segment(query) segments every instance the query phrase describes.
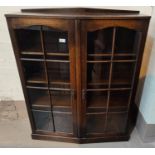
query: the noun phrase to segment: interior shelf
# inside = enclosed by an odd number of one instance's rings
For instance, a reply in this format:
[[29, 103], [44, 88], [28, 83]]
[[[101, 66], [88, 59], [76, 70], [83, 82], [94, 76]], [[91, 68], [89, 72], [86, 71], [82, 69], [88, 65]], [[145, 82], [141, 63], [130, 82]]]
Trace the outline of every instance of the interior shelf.
[[59, 84], [66, 85], [70, 85], [70, 82], [68, 81], [65, 82], [60, 80], [56, 80], [49, 83], [54, 84]]
[[58, 80], [54, 80], [56, 81], [50, 81], [49, 85], [50, 83], [50, 87], [55, 88], [70, 88], [71, 83], [69, 82], [71, 81]]
[[135, 59], [131, 60], [127, 60], [126, 59], [122, 60], [95, 60], [91, 61], [89, 60], [87, 61], [88, 65], [90, 63], [103, 63], [116, 62], [136, 62], [138, 60]]
[[25, 61], [38, 62], [44, 62], [44, 59], [31, 58], [20, 58], [20, 60], [24, 62], [24, 61], [27, 62]]
[[44, 55], [43, 52], [39, 52], [27, 51], [21, 51], [21, 54], [24, 55]]
[[30, 58], [20, 58], [21, 61], [33, 61], [36, 62], [36, 61], [40, 62], [38, 61], [43, 62], [43, 61], [50, 62], [56, 62], [65, 63], [69, 63], [71, 61], [67, 60], [56, 60], [44, 59], [46, 60], [42, 59]]
[[131, 90], [131, 87], [122, 87], [118, 88], [99, 88], [91, 89], [87, 89], [87, 91], [92, 92], [93, 91], [97, 91], [95, 92], [100, 91], [108, 91], [109, 90], [110, 91], [115, 90], [119, 91], [124, 90]]
[[67, 53], [63, 53], [53, 52], [50, 52], [46, 53], [46, 55], [55, 56], [69, 56], [69, 53], [65, 52]]
[[39, 77], [40, 75], [40, 73], [37, 77], [37, 73], [35, 76], [34, 74], [32, 78], [32, 75], [30, 79], [29, 77], [26, 81], [28, 83], [40, 83], [47, 84], [49, 82], [45, 80], [44, 79], [43, 81], [44, 77]]
[[92, 54], [88, 54], [88, 56], [95, 57], [109, 56], [113, 56], [111, 55], [116, 56], [136, 56], [136, 54], [131, 52], [130, 54], [130, 52], [126, 53], [124, 52], [120, 52], [112, 54], [107, 52], [103, 53], [98, 53]]

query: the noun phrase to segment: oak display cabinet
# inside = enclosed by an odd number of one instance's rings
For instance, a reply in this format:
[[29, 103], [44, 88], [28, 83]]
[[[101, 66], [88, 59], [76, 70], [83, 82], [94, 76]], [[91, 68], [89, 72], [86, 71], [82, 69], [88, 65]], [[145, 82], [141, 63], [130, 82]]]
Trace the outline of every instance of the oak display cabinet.
[[81, 143], [128, 140], [135, 123], [136, 119], [135, 97], [144, 47], [150, 18], [151, 17], [139, 14], [139, 11], [79, 8], [58, 8], [54, 9], [23, 9], [20, 13], [10, 14], [6, 15], [9, 30], [12, 42], [20, 76], [28, 112], [32, 129], [32, 139], [54, 140]]

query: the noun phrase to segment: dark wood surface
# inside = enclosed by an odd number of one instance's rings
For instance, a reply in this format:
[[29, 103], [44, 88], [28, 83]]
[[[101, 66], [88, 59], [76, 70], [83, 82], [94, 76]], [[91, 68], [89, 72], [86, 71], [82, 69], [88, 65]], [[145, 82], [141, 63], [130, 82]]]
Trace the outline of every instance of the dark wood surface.
[[84, 8], [80, 7], [82, 8], [45, 8], [29, 9], [22, 9], [21, 12], [26, 12], [33, 13], [31, 12], [38, 13], [44, 13], [53, 14], [51, 13], [56, 14], [54, 13], [66, 14], [70, 13], [81, 14], [89, 13], [96, 14], [98, 13], [103, 14], [137, 14], [141, 13], [139, 11], [129, 10], [121, 10], [107, 9], [91, 8]]
[[119, 19], [129, 19], [146, 18], [146, 19], [150, 18], [149, 16], [141, 14], [140, 13], [139, 11], [131, 10], [120, 10], [108, 9], [90, 8], [44, 8], [40, 9], [35, 8], [37, 9], [22, 9], [21, 12], [14, 13], [10, 14], [6, 14], [6, 17], [20, 17], [20, 16], [24, 17], [28, 17], [47, 18], [53, 18], [72, 19], [114, 19], [112, 18]]
[[55, 140], [83, 143], [109, 141], [128, 140], [130, 136], [132, 121], [136, 121], [136, 113], [133, 109], [138, 80], [150, 17], [144, 15], [140, 15], [139, 11], [119, 10], [96, 9], [82, 8], [66, 8], [64, 9], [23, 9], [20, 14], [6, 14], [8, 26], [17, 63], [27, 107], [32, 129], [32, 138], [36, 139]]

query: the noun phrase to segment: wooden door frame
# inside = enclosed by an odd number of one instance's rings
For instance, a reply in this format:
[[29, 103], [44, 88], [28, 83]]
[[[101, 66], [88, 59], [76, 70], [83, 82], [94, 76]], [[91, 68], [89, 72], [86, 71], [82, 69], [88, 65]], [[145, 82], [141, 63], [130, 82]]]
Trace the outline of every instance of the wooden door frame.
[[[20, 59], [20, 51], [18, 46], [16, 37], [14, 31], [14, 29], [23, 27], [27, 27], [35, 25], [39, 25], [51, 27], [59, 29], [63, 31], [67, 31], [68, 32], [68, 36], [70, 61], [70, 78], [71, 88], [72, 106], [73, 126], [73, 136], [76, 137], [77, 135], [77, 128], [76, 124], [77, 120], [76, 115], [77, 115], [76, 110], [77, 112], [76, 105], [76, 99], [75, 95], [76, 89], [76, 79], [75, 60], [75, 41], [74, 30], [75, 32], [74, 20], [60, 19], [53, 19], [47, 18], [49, 19], [43, 18], [29, 17], [25, 16], [27, 17], [20, 17], [16, 18], [12, 17], [7, 17], [7, 22], [9, 30], [13, 48], [17, 64], [19, 74], [21, 81], [23, 91], [25, 100], [26, 102], [27, 111], [29, 116], [30, 122], [31, 124], [32, 134], [35, 134], [35, 125], [32, 114], [31, 109], [29, 104], [29, 100], [28, 95], [26, 88], [25, 79], [23, 71], [22, 66]], [[65, 134], [61, 136], [65, 136]], [[55, 135], [54, 132], [53, 135]]]
[[[142, 62], [142, 58], [145, 44], [149, 21], [148, 19], [141, 19], [137, 20], [133, 19], [115, 19], [105, 19], [97, 20], [93, 19], [95, 20], [81, 20], [80, 27], [81, 32], [80, 34], [81, 41], [80, 39], [81, 51], [80, 50], [81, 57], [80, 55], [81, 63], [81, 101], [80, 105], [81, 104], [78, 108], [82, 108], [78, 110], [81, 112], [80, 121], [80, 129], [79, 133], [81, 137], [86, 137], [86, 106], [85, 93], [87, 85], [87, 62], [86, 64], [87, 58], [87, 32], [90, 31], [95, 31], [99, 29], [102, 29], [110, 27], [122, 27], [139, 31], [143, 32], [142, 33], [142, 39], [141, 39], [139, 52], [137, 56], [138, 58], [135, 72], [133, 85], [133, 89], [131, 95], [131, 99], [129, 109], [129, 111], [131, 111], [131, 107], [134, 103], [135, 96], [138, 82], [141, 64]], [[127, 134], [129, 131], [129, 114], [127, 123], [126, 132]]]

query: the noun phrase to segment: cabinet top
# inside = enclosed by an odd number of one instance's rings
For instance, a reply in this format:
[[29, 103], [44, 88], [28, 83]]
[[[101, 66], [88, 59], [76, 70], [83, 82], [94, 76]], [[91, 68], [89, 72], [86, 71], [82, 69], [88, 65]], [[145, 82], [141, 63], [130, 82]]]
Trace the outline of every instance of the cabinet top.
[[108, 9], [90, 8], [38, 8], [34, 9], [22, 9], [21, 12], [14, 13], [4, 15], [7, 17], [17, 17], [24, 16], [31, 17], [29, 16], [36, 17], [48, 17], [58, 18], [81, 19], [99, 19], [118, 18], [150, 18], [150, 16], [140, 14], [140, 11], [130, 10], [120, 10]]

